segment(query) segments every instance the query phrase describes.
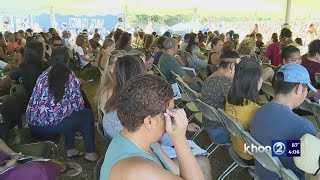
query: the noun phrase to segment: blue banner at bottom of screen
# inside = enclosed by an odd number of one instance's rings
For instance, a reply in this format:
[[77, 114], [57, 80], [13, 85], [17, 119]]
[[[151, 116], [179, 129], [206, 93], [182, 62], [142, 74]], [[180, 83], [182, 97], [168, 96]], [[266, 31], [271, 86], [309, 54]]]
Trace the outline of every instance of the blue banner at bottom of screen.
[[275, 157], [300, 157], [301, 149], [300, 144], [300, 140], [272, 140], [272, 156]]

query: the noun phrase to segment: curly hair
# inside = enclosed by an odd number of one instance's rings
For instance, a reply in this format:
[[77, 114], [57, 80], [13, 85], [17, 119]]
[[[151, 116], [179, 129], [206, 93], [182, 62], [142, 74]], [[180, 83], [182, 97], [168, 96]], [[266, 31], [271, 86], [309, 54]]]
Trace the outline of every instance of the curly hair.
[[117, 114], [122, 125], [130, 132], [134, 132], [144, 123], [144, 119], [149, 116], [155, 116], [165, 111], [168, 107], [169, 101], [173, 99], [173, 91], [170, 85], [163, 79], [158, 76], [154, 75], [146, 74], [135, 76], [135, 77], [128, 81], [120, 93], [119, 100], [117, 108]]

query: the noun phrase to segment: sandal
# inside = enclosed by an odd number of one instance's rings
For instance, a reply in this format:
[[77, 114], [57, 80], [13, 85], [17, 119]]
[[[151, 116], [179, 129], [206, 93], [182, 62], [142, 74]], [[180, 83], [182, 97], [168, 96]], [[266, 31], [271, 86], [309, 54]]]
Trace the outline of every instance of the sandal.
[[88, 163], [93, 163], [97, 162], [100, 158], [99, 156], [98, 158], [94, 160], [90, 160], [84, 157], [83, 160]]
[[82, 172], [82, 168], [79, 164], [75, 163], [67, 162], [69, 163], [64, 163], [65, 169], [64, 171], [60, 172], [62, 175], [69, 177], [73, 177], [78, 175]]
[[82, 157], [86, 154], [84, 152], [80, 152], [80, 150], [78, 153], [74, 155], [68, 156], [67, 157], [68, 160], [77, 158]]

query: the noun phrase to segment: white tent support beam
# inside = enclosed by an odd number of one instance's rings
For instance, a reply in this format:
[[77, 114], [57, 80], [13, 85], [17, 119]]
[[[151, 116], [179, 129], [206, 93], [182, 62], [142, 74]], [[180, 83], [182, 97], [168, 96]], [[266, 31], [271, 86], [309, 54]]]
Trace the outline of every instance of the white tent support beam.
[[289, 24], [290, 19], [291, 5], [291, 0], [286, 0], [286, 4], [285, 17], [285, 24]]

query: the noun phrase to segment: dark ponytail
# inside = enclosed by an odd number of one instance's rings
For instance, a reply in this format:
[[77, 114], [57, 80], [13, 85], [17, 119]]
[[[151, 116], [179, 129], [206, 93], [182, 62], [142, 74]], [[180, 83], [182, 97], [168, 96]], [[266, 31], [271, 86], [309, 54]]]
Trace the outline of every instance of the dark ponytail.
[[51, 61], [52, 65], [48, 75], [48, 79], [49, 91], [53, 94], [55, 101], [55, 103], [57, 103], [63, 98], [65, 91], [65, 86], [67, 82], [68, 84], [69, 75], [71, 71], [68, 65], [69, 57], [68, 49], [65, 47], [59, 47], [52, 52]]

